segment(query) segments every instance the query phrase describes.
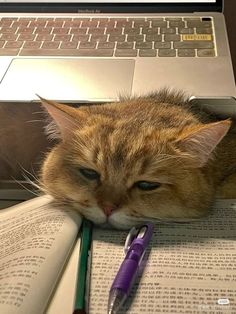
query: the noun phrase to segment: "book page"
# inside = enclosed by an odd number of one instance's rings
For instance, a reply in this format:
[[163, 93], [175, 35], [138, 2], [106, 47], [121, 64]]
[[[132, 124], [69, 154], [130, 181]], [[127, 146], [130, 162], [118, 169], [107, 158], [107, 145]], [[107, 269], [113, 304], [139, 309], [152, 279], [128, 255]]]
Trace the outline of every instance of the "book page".
[[78, 238], [69, 259], [68, 263], [63, 271], [62, 276], [59, 280], [58, 284], [55, 289], [55, 293], [54, 293], [47, 309], [45, 312], [47, 314], [72, 314], [74, 310], [76, 291], [78, 271], [79, 258], [80, 254], [80, 238]]
[[[236, 200], [218, 200], [210, 216], [197, 222], [187, 223], [156, 224], [153, 239], [142, 264], [137, 280], [126, 303], [120, 313], [131, 313], [135, 314], [143, 313], [236, 313]], [[127, 232], [95, 229], [94, 233], [90, 299], [90, 314], [106, 314], [109, 291], [120, 265], [124, 258], [123, 248]]]
[[50, 203], [52, 199], [48, 196], [42, 196], [18, 205], [0, 212], [0, 314], [32, 314], [43, 313], [45, 309], [65, 263], [70, 253], [76, 239], [81, 222], [80, 216], [74, 211], [58, 208]]

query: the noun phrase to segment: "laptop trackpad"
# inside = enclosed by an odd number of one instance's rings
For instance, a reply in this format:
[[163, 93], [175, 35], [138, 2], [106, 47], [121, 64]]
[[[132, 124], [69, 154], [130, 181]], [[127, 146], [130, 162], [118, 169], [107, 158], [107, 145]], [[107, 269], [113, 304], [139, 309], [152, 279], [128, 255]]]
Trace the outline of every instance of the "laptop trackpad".
[[67, 59], [63, 58], [59, 59], [44, 59], [46, 58], [30, 59], [25, 58], [23, 59], [13, 59], [13, 60], [0, 85], [0, 95], [1, 99], [5, 98], [15, 100], [32, 100], [39, 99], [34, 94], [38, 94], [43, 97], [56, 100], [95, 101], [117, 100], [120, 94], [130, 95], [132, 88], [135, 61], [128, 59], [117, 60], [107, 59]]

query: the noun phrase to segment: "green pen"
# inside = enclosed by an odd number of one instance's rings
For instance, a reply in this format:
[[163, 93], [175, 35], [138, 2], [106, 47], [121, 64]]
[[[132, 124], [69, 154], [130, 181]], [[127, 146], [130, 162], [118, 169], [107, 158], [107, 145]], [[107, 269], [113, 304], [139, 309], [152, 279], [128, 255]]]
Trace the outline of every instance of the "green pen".
[[73, 314], [86, 314], [87, 306], [89, 281], [91, 261], [91, 255], [90, 250], [91, 246], [92, 230], [93, 225], [89, 220], [83, 219], [81, 238], [80, 256], [78, 266], [77, 284], [76, 289], [76, 293], [74, 310]]

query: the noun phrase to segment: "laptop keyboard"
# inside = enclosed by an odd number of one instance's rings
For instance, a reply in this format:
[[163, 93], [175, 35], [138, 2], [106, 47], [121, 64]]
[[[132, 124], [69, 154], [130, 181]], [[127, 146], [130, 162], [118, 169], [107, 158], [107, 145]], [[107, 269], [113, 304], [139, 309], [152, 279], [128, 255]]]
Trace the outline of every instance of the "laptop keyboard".
[[210, 17], [189, 18], [185, 17], [141, 18], [48, 18], [7, 18], [5, 17], [0, 19], [0, 55], [21, 56], [70, 56], [93, 57], [201, 57], [216, 57], [216, 52], [214, 38], [214, 32], [213, 21]]

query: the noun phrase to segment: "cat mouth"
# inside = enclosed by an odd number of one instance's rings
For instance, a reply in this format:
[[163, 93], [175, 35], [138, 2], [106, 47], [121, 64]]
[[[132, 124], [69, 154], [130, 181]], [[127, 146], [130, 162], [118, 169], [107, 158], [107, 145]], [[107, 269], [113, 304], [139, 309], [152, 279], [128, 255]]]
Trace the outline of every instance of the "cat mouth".
[[100, 228], [109, 229], [114, 229], [127, 230], [142, 223], [149, 221], [155, 224], [159, 224], [162, 223], [166, 224], [181, 223], [189, 223], [199, 221], [200, 218], [186, 218], [180, 217], [182, 218], [176, 217], [177, 218], [170, 217], [172, 218], [164, 217], [166, 218], [160, 217], [149, 217], [143, 216], [137, 217], [130, 215], [124, 210], [116, 210], [109, 215], [106, 215], [100, 207], [95, 206], [93, 207], [85, 207], [80, 213], [87, 219], [91, 221]]

